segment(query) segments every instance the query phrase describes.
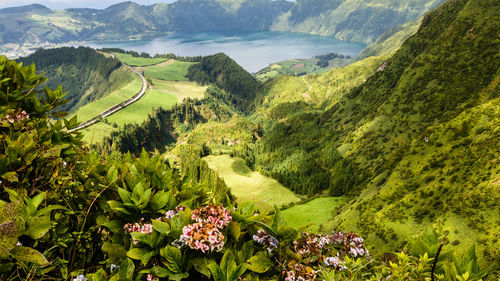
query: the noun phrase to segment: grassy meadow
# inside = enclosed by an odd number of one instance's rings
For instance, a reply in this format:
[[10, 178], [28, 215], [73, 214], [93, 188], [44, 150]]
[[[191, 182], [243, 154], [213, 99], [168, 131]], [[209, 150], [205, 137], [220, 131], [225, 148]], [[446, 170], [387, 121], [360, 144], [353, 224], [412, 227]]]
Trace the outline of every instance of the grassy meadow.
[[275, 205], [280, 206], [289, 203], [301, 200], [297, 195], [272, 178], [266, 177], [257, 172], [250, 170], [243, 159], [235, 157], [233, 158], [227, 155], [223, 155], [215, 156], [211, 155], [203, 159], [208, 163], [209, 167], [217, 172], [221, 178], [223, 178], [238, 202], [255, 201], [257, 206], [263, 210], [271, 210]]
[[106, 96], [100, 99], [93, 102], [89, 103], [82, 107], [78, 109], [76, 113], [80, 122], [86, 121], [98, 115], [107, 109], [113, 106], [122, 102], [138, 93], [141, 88], [142, 83], [140, 78], [136, 75], [134, 75], [133, 81], [119, 90], [114, 91]]
[[324, 231], [323, 230], [322, 224], [327, 222], [332, 217], [333, 213], [340, 205], [344, 204], [346, 200], [345, 197], [320, 197], [322, 198], [317, 198], [305, 203], [291, 207], [282, 211], [282, 214], [288, 226], [298, 228], [308, 226], [307, 229], [314, 232]]
[[186, 75], [187, 75], [189, 67], [194, 63], [189, 62], [185, 62], [177, 61], [172, 59], [167, 61], [151, 66], [146, 67], [144, 74], [148, 77], [170, 81], [187, 81]]
[[137, 66], [141, 67], [155, 65], [166, 61], [169, 59], [163, 58], [153, 58], [133, 57], [132, 55], [119, 53], [114, 53], [114, 54], [117, 59], [130, 66]]

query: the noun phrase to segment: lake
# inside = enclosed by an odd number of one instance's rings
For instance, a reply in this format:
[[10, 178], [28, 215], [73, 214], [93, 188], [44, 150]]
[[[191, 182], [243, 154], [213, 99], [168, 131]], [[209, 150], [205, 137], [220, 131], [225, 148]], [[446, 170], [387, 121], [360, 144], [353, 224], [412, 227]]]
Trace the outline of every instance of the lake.
[[174, 53], [181, 56], [203, 56], [223, 52], [232, 58], [249, 72], [256, 72], [272, 63], [288, 59], [301, 58], [307, 58], [332, 52], [352, 56], [356, 56], [367, 45], [363, 43], [341, 41], [333, 38], [307, 34], [284, 32], [242, 32], [212, 32], [178, 33], [147, 40], [117, 41], [109, 41], [89, 42], [84, 45], [94, 48], [110, 47], [152, 54]]

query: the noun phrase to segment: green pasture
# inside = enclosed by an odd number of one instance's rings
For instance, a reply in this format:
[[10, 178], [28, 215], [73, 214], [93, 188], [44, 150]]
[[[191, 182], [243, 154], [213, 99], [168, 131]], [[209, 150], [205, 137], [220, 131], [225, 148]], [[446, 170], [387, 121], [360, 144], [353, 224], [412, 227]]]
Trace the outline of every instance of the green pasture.
[[87, 104], [79, 109], [76, 113], [78, 117], [79, 122], [83, 122], [88, 120], [98, 115], [107, 109], [128, 99], [129, 98], [134, 96], [141, 89], [142, 83], [141, 79], [136, 75], [134, 75], [133, 81], [121, 89], [117, 90], [102, 98], [93, 102]]
[[188, 62], [183, 62], [174, 60], [170, 60], [163, 63], [160, 63], [156, 65], [146, 67], [144, 74], [148, 77], [170, 81], [187, 81], [186, 75], [187, 75], [189, 67], [195, 63]]
[[211, 169], [215, 170], [228, 186], [231, 190], [232, 194], [236, 197], [238, 202], [255, 201], [257, 206], [262, 210], [271, 210], [275, 205], [279, 206], [300, 200], [298, 196], [275, 180], [271, 178], [262, 175], [249, 169], [243, 159], [235, 157], [233, 158], [227, 155], [223, 155], [215, 156], [211, 155], [204, 158]]
[[322, 231], [321, 225], [329, 220], [333, 216], [333, 212], [337, 209], [337, 207], [345, 203], [345, 197], [324, 197], [320, 198], [317, 198], [303, 204], [297, 205], [281, 211], [287, 225], [293, 227], [298, 228], [307, 226], [307, 229], [314, 232]]
[[130, 66], [137, 66], [141, 67], [154, 65], [167, 61], [167, 59], [165, 58], [153, 58], [133, 57], [132, 55], [119, 53], [114, 53], [115, 57], [122, 62]]
[[151, 113], [156, 109], [160, 108], [168, 109], [179, 101], [176, 95], [164, 92], [159, 90], [153, 89], [154, 90], [148, 89], [147, 93], [138, 101], [119, 111], [112, 115], [107, 118], [110, 123], [115, 123], [121, 126], [125, 124], [134, 123], [140, 123], [146, 120]]

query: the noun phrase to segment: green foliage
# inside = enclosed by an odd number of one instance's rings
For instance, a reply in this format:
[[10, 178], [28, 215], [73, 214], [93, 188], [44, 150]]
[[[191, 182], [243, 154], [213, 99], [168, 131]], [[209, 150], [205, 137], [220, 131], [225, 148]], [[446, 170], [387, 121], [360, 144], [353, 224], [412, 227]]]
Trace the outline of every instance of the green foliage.
[[94, 50], [89, 48], [83, 47], [76, 48], [72, 47], [65, 47], [56, 49], [41, 49], [27, 57], [18, 60], [26, 64], [36, 63], [39, 73], [44, 73], [48, 77], [47, 81], [43, 84], [50, 88], [55, 88], [61, 85], [68, 93], [66, 97], [69, 99], [65, 105], [61, 106], [61, 110], [72, 111], [88, 103], [99, 99], [115, 89], [131, 80], [131, 75], [124, 71], [120, 68], [122, 64], [116, 59], [108, 58]]
[[256, 93], [260, 86], [259, 82], [249, 73], [246, 71], [233, 60], [223, 53], [219, 53], [214, 55], [203, 57], [198, 64], [192, 65], [189, 69], [187, 76], [190, 80], [198, 82], [201, 84], [213, 84], [230, 94], [228, 100], [237, 106], [241, 110], [248, 110], [248, 106], [255, 97]]

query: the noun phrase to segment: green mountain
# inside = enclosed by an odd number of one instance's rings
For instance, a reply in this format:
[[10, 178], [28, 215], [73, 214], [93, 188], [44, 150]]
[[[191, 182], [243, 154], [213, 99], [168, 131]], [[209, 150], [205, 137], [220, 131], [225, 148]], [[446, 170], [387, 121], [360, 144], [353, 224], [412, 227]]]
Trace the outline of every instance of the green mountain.
[[112, 91], [120, 88], [129, 82], [133, 79], [133, 73], [124, 67], [121, 62], [114, 58], [107, 57], [93, 49], [82, 47], [77, 48], [71, 47], [66, 47], [57, 49], [41, 49], [29, 56], [18, 60], [26, 65], [34, 63], [40, 73], [44, 73], [49, 79], [42, 85], [52, 88], [62, 87], [67, 93], [66, 97], [69, 101], [60, 108], [70, 112], [88, 103], [101, 98]]
[[[306, 91], [300, 89], [294, 92], [301, 102], [279, 102], [264, 114], [256, 115], [264, 120], [264, 137], [255, 145], [256, 168], [294, 187], [297, 192], [313, 193], [328, 189], [331, 194], [351, 194], [352, 200], [326, 225], [324, 229], [356, 229], [376, 242], [378, 249], [390, 250], [401, 246], [398, 241], [432, 223], [458, 248], [480, 241], [482, 258], [497, 262], [499, 245], [494, 233], [498, 233], [498, 182], [500, 171], [497, 162], [499, 150], [499, 53], [497, 40], [499, 13], [495, 1], [448, 1], [435, 11], [425, 16], [417, 34], [409, 38], [392, 57], [379, 65], [374, 74], [366, 82], [335, 99], [323, 110], [301, 100]], [[273, 91], [269, 90], [270, 99], [263, 97], [264, 105], [274, 102]]]
[[[248, 164], [263, 174], [273, 177], [297, 193], [308, 195], [320, 194], [347, 195], [350, 199], [322, 229], [354, 229], [366, 236], [377, 252], [390, 251], [401, 247], [407, 236], [417, 233], [429, 225], [436, 227], [456, 249], [463, 250], [478, 240], [482, 260], [498, 263], [498, 240], [494, 237], [498, 230], [498, 178], [500, 166], [496, 164], [499, 151], [499, 52], [497, 47], [498, 19], [494, 1], [463, 0], [448, 2], [424, 17], [417, 33], [406, 40], [399, 50], [392, 55], [384, 57], [371, 57], [344, 68], [335, 69], [327, 73], [296, 77], [284, 76], [269, 81], [262, 85], [254, 96], [245, 96], [255, 110], [247, 117], [255, 126], [237, 125], [238, 135], [255, 136], [245, 140], [223, 135], [242, 142], [230, 149], [233, 155], [244, 157]], [[159, 123], [153, 119], [148, 122], [168, 127], [176, 122]], [[222, 128], [236, 127], [228, 123], [221, 123]], [[152, 138], [138, 137], [137, 143]], [[154, 129], [147, 129], [147, 135], [155, 134]], [[232, 114], [246, 117], [235, 110]], [[160, 142], [151, 149], [164, 145]], [[218, 141], [207, 138], [207, 142]]]
[[374, 1], [352, 0], [304, 0], [298, 1], [288, 13], [281, 15], [271, 28], [273, 30], [288, 31], [317, 34], [328, 36], [347, 41], [372, 42], [387, 30], [393, 27], [404, 23], [420, 16], [436, 7], [445, 1], [439, 0], [424, 1], [416, 0], [396, 1], [378, 0]]
[[122, 2], [102, 10], [84, 9], [51, 10], [41, 5], [24, 6], [0, 10], [0, 43], [22, 44], [29, 43], [41, 44], [46, 42], [59, 43], [72, 41], [134, 39], [162, 35], [172, 32], [214, 31], [231, 30], [251, 31], [274, 30], [300, 32], [319, 34], [345, 40], [365, 42], [371, 42], [388, 29], [421, 16], [444, 0], [373, 1], [363, 0], [299, 0], [294, 3], [283, 0], [274, 1], [268, 0], [179, 0], [170, 4], [161, 3], [149, 6], [144, 6], [131, 2]]

